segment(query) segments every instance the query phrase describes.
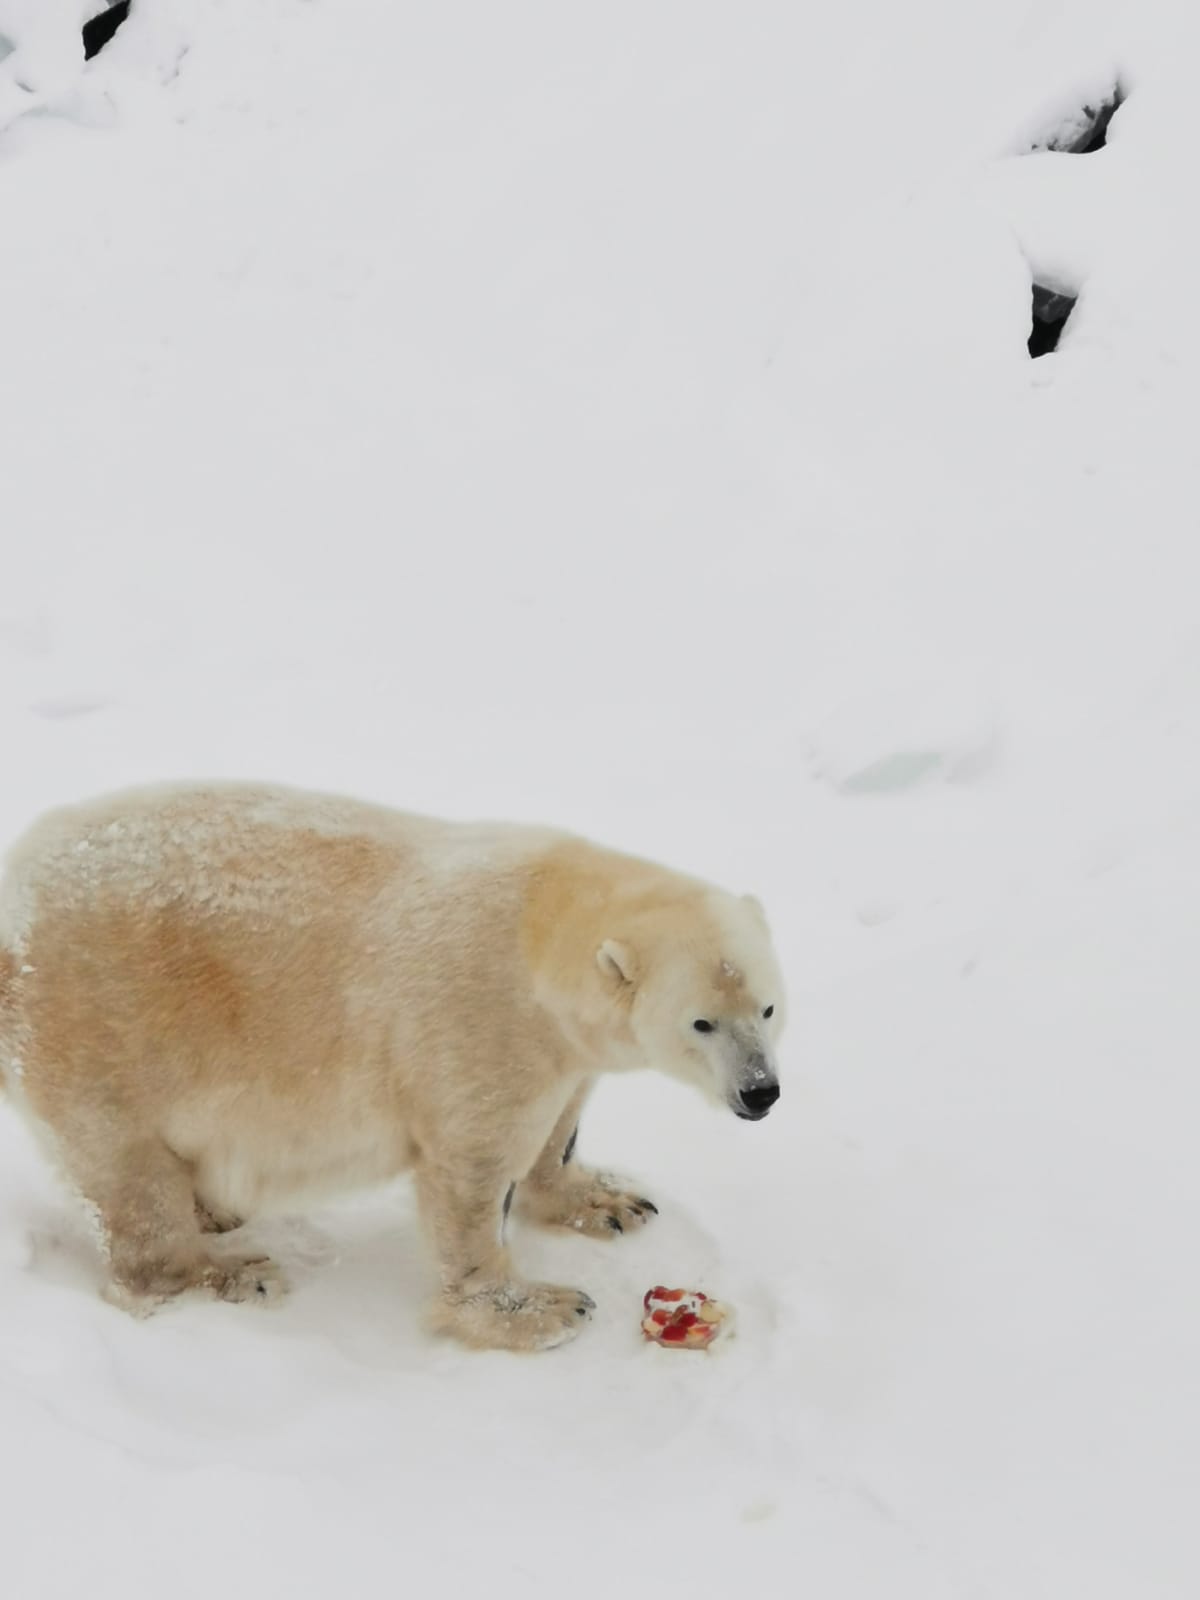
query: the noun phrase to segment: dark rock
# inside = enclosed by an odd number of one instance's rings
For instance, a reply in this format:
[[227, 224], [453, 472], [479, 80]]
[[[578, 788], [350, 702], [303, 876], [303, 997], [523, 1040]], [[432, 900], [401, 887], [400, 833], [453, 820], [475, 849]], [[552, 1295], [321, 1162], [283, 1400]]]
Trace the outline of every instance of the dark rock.
[[1076, 303], [1076, 296], [1053, 290], [1035, 282], [1032, 286], [1032, 309], [1031, 330], [1028, 340], [1028, 348], [1031, 359], [1055, 351], [1062, 331]]
[[109, 7], [84, 24], [82, 32], [85, 58], [90, 59], [106, 46], [129, 15], [131, 0], [111, 0]]
[[1086, 103], [1063, 118], [1054, 131], [1036, 139], [1029, 148], [1029, 153], [1048, 151], [1076, 154], [1091, 154], [1105, 146], [1109, 127], [1113, 117], [1126, 98], [1125, 93], [1120, 84], [1116, 82], [1107, 96], [1094, 103]]

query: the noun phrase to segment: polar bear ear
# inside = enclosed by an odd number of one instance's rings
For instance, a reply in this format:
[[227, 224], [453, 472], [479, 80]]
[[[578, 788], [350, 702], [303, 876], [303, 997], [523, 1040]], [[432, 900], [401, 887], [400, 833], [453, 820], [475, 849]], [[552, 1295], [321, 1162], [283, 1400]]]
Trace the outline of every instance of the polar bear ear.
[[630, 947], [620, 941], [608, 939], [603, 942], [596, 953], [597, 964], [602, 974], [620, 984], [633, 984], [636, 976], [636, 960]]
[[757, 897], [752, 894], [746, 894], [742, 896], [743, 902], [763, 925], [766, 925], [766, 916], [765, 909]]

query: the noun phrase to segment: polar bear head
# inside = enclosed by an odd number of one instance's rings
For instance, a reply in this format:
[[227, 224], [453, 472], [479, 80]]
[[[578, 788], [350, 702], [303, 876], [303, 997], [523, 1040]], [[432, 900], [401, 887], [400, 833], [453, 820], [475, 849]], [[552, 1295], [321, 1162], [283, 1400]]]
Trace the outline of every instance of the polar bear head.
[[630, 1043], [639, 1059], [695, 1086], [745, 1120], [762, 1120], [780, 1096], [776, 1047], [786, 1017], [783, 985], [764, 912], [755, 898], [710, 890], [645, 908], [596, 949], [596, 964], [613, 1002], [622, 1010]]

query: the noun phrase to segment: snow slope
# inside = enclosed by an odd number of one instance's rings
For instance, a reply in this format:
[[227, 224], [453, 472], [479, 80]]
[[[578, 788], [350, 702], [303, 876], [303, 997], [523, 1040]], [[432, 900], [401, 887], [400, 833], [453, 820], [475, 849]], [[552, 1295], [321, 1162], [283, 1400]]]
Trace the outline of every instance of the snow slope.
[[[1200, 665], [1194, 398], [1200, 370], [1194, 8], [1165, 0], [846, 0], [841, 6], [333, 0], [140, 0], [108, 49], [83, 67], [79, 0], [0, 0], [0, 466], [0, 836], [50, 803], [147, 777], [245, 774], [322, 785], [445, 814], [546, 818], [763, 895], [794, 990], [783, 1102], [764, 1126], [740, 1126], [650, 1075], [602, 1087], [580, 1153], [634, 1172], [663, 1209], [653, 1229], [609, 1247], [522, 1234], [529, 1270], [589, 1288], [601, 1310], [574, 1346], [538, 1360], [470, 1355], [422, 1336], [417, 1311], [429, 1280], [406, 1189], [256, 1226], [296, 1283], [279, 1313], [194, 1304], [136, 1325], [101, 1303], [87, 1230], [9, 1113], [0, 1107], [0, 1479], [6, 1592], [21, 1600], [150, 1592], [386, 1596], [485, 1585], [503, 1593], [646, 1596], [681, 1578], [771, 1595], [990, 1600], [1194, 1596], [1200, 1306], [1194, 1268]], [[709, 1359], [643, 1349], [636, 1333], [641, 1290], [659, 1280], [698, 1283], [739, 1304], [739, 1337]], [[1119, 79], [1128, 97], [1096, 154], [1026, 153]], [[1030, 276], [1081, 296], [1057, 354], [1027, 359]]]

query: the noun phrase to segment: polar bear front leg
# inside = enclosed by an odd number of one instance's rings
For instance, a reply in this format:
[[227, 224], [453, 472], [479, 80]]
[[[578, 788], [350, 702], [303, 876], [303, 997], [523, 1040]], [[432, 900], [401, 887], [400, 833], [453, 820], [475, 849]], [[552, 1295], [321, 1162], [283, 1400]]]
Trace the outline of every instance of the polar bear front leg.
[[610, 1239], [645, 1225], [658, 1209], [651, 1200], [627, 1190], [609, 1176], [580, 1165], [573, 1160], [581, 1112], [591, 1085], [586, 1085], [571, 1099], [535, 1166], [518, 1188], [518, 1204], [521, 1216], [546, 1226], [565, 1228], [594, 1237]]
[[595, 1308], [595, 1301], [578, 1289], [526, 1282], [515, 1275], [502, 1237], [514, 1186], [499, 1163], [485, 1159], [468, 1160], [451, 1168], [424, 1162], [416, 1177], [421, 1211], [431, 1233], [443, 1283], [429, 1317], [434, 1331], [451, 1335], [471, 1347], [532, 1351], [545, 1350], [573, 1339]]

